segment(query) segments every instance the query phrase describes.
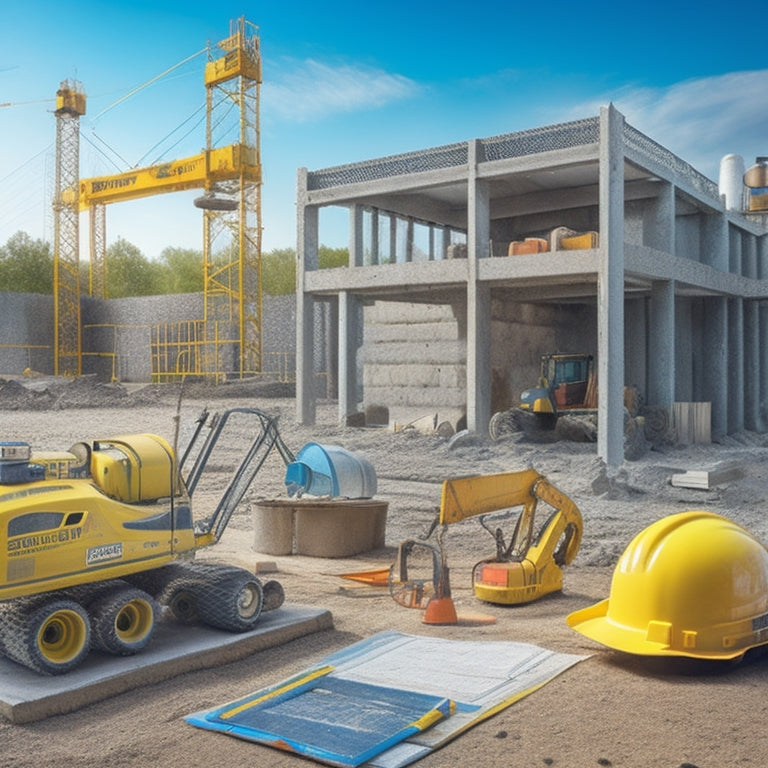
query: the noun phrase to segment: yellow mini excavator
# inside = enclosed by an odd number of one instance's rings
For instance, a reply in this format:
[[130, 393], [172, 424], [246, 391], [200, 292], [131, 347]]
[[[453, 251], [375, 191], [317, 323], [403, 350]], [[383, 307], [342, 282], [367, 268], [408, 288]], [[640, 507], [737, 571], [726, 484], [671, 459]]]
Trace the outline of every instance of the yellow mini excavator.
[[[254, 627], [263, 611], [280, 607], [285, 595], [277, 581], [263, 583], [246, 569], [192, 560], [197, 549], [216, 543], [270, 451], [276, 447], [286, 464], [294, 459], [280, 438], [275, 420], [257, 409], [241, 408], [218, 414], [202, 413], [180, 461], [168, 441], [153, 434], [128, 435], [79, 443], [64, 452], [33, 454], [27, 442], [0, 442], [0, 545], [4, 554], [0, 569], [0, 654], [42, 674], [64, 674], [80, 664], [92, 648], [115, 655], [131, 655], [143, 650], [152, 637], [159, 606], [181, 623], [200, 622], [229, 631], [247, 631]], [[250, 445], [211, 516], [196, 520], [191, 499], [217, 444], [232, 425], [247, 419]]]
[[[439, 526], [445, 526], [476, 516], [496, 541], [496, 556], [479, 562], [473, 568], [472, 579], [475, 596], [482, 601], [498, 604], [519, 604], [531, 602], [549, 593], [562, 589], [562, 566], [571, 563], [579, 550], [583, 528], [582, 517], [576, 505], [533, 469], [522, 471], [444, 480], [440, 510], [426, 538]], [[419, 549], [419, 544], [411, 540], [402, 543], [398, 553], [398, 560], [390, 575], [390, 590], [396, 601], [403, 605], [423, 607], [429, 603], [424, 599], [442, 590], [450, 595], [442, 541], [438, 549], [430, 547], [442, 554], [442, 568], [433, 585], [408, 577], [408, 559]], [[510, 543], [506, 543], [501, 528], [491, 529], [485, 519], [486, 515], [516, 508], [521, 507]], [[536, 513], [545, 509], [547, 515], [544, 520]], [[539, 502], [544, 502], [547, 508], [539, 508]]]

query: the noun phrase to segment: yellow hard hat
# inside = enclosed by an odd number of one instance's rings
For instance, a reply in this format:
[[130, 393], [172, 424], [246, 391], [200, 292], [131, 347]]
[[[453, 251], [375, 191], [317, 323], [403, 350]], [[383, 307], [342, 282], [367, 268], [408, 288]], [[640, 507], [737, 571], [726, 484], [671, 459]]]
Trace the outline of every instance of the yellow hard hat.
[[568, 615], [567, 622], [574, 630], [606, 646], [629, 653], [656, 656], [680, 656], [705, 659], [735, 659], [751, 648], [768, 643], [768, 549], [746, 530], [721, 515], [702, 511], [689, 511], [665, 517], [639, 533], [630, 543], [618, 561], [613, 575], [609, 599]]

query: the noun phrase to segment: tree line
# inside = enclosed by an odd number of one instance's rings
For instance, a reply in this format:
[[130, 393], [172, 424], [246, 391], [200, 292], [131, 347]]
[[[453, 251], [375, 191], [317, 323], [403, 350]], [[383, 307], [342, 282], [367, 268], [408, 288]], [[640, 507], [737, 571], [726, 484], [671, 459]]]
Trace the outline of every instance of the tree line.
[[[121, 237], [106, 248], [106, 294], [110, 298], [202, 292], [204, 288], [203, 257], [202, 250], [166, 247], [155, 261], [148, 259], [137, 246]], [[0, 247], [0, 291], [47, 294], [53, 294], [54, 268], [53, 249], [47, 241], [31, 238], [27, 233], [19, 231]], [[263, 253], [261, 261], [262, 292], [272, 295], [294, 294], [296, 286], [296, 250], [291, 248], [282, 248]], [[321, 245], [318, 254], [320, 268], [348, 265], [348, 250], [344, 248], [333, 248]], [[80, 278], [81, 292], [87, 295], [89, 284], [89, 262], [80, 262]]]

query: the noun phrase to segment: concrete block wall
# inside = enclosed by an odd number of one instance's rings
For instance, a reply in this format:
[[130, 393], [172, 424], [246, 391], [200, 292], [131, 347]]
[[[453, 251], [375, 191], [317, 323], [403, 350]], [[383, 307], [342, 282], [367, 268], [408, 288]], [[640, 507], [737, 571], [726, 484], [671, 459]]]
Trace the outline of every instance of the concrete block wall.
[[[102, 381], [149, 382], [152, 374], [150, 350], [152, 325], [199, 320], [204, 316], [203, 293], [195, 293], [103, 300], [83, 297], [81, 304], [82, 348], [82, 374], [95, 375]], [[5, 292], [0, 292], [0, 375], [19, 375], [27, 368], [50, 375], [54, 370], [54, 296]], [[264, 296], [262, 318], [264, 371], [277, 371], [290, 378], [295, 374], [295, 342], [296, 308], [295, 294], [284, 296]]]
[[440, 407], [442, 416], [452, 421], [458, 420], [465, 408], [466, 392], [466, 341], [462, 338], [460, 324], [449, 305], [429, 305], [381, 301], [364, 309], [364, 341], [360, 352], [365, 406], [376, 405], [388, 406], [392, 417], [399, 421], [406, 421], [420, 410], [422, 414]]
[[595, 355], [597, 342], [595, 335], [596, 308], [589, 305], [555, 305], [512, 303], [497, 297], [492, 303], [491, 350], [492, 376], [491, 411], [494, 412], [518, 405], [521, 391], [536, 385], [540, 375], [541, 355], [549, 353], [581, 353]]
[[53, 332], [54, 303], [51, 295], [0, 292], [0, 375], [18, 375], [28, 368], [43, 373], [52, 373], [54, 365]]
[[[440, 418], [455, 422], [466, 412], [466, 321], [461, 308], [448, 305], [429, 305], [379, 301], [365, 309], [365, 335], [361, 352], [364, 406], [383, 405], [390, 409], [391, 418], [399, 422], [437, 411]], [[595, 322], [596, 311], [593, 307], [540, 305], [506, 302], [500, 297], [492, 300], [492, 383], [492, 412], [516, 405], [523, 390], [536, 384], [540, 374], [540, 355], [547, 352], [580, 352], [596, 355]]]
[[198, 319], [204, 316], [203, 293], [164, 295], [101, 300], [88, 298], [83, 300], [81, 307], [81, 321], [83, 329], [83, 373], [96, 373], [101, 380], [109, 380], [114, 372], [114, 377], [121, 382], [147, 382], [151, 380], [152, 371], [150, 349], [152, 326], [162, 323], [170, 323]]

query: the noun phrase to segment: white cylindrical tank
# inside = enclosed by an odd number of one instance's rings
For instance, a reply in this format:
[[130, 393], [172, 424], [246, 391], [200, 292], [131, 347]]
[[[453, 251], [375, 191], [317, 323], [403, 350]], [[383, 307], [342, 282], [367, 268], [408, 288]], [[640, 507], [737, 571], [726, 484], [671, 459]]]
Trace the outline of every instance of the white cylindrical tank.
[[720, 162], [719, 185], [719, 193], [724, 199], [724, 203], [727, 210], [744, 210], [744, 183], [743, 179], [745, 170], [743, 158], [737, 154], [728, 154], [722, 158]]
[[375, 495], [377, 488], [376, 472], [370, 462], [361, 456], [334, 445], [321, 445], [310, 441], [296, 455], [296, 460], [287, 465], [285, 480], [288, 495], [301, 497], [305, 493], [316, 496], [342, 497], [352, 499], [371, 498]]

